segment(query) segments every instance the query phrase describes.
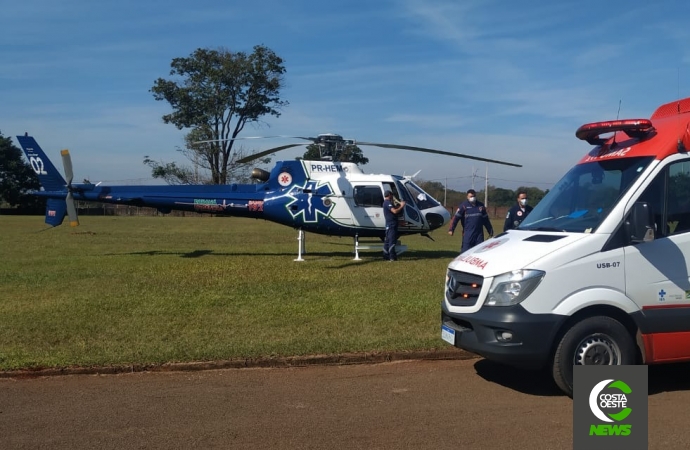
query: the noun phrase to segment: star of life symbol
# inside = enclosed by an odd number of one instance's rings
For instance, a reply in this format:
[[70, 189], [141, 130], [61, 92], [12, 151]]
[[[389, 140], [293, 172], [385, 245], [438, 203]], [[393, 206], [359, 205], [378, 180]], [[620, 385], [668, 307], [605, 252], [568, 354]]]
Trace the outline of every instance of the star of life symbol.
[[478, 253], [486, 251], [498, 246], [499, 246], [508, 241], [508, 239], [496, 239], [492, 240], [475, 251], [475, 253]]
[[665, 301], [665, 297], [666, 293], [663, 289], [661, 289], [658, 294], [659, 296], [659, 301]]
[[278, 181], [281, 186], [289, 186], [292, 182], [292, 177], [290, 173], [286, 172], [282, 172], [278, 177]]
[[[320, 215], [324, 217], [328, 217], [334, 204], [328, 196], [334, 194], [328, 183], [321, 184], [320, 181], [311, 180], [305, 182], [304, 186], [294, 186], [288, 191], [287, 196], [293, 200], [285, 206], [294, 219], [302, 214], [304, 223], [311, 222], [313, 223], [318, 221]], [[306, 193], [303, 191], [311, 191]]]

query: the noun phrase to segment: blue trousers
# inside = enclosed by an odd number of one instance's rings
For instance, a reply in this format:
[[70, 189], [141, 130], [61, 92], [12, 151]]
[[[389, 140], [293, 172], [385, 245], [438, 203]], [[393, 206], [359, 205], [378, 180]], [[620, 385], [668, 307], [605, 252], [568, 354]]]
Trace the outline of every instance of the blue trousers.
[[481, 243], [484, 242], [484, 237], [483, 230], [481, 230], [480, 233], [465, 233], [463, 236], [461, 251], [460, 253], [464, 253], [464, 252]]
[[383, 258], [387, 260], [397, 260], [397, 256], [395, 247], [398, 237], [398, 233], [397, 226], [386, 225], [386, 230], [383, 248]]

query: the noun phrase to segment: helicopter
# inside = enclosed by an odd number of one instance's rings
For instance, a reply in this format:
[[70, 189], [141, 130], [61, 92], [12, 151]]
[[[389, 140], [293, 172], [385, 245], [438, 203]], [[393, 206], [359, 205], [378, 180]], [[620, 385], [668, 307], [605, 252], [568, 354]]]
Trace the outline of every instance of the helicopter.
[[[381, 245], [360, 245], [359, 238], [378, 238], [382, 241], [385, 235], [385, 225], [382, 205], [384, 192], [390, 189], [396, 202], [405, 201], [405, 206], [399, 215], [399, 236], [418, 234], [431, 238], [428, 233], [445, 225], [450, 221], [450, 213], [444, 206], [415, 183], [410, 176], [383, 174], [365, 174], [356, 163], [338, 161], [347, 145], [361, 145], [408, 150], [465, 158], [518, 167], [522, 165], [503, 161], [427, 148], [402, 145], [354, 141], [332, 133], [320, 134], [315, 137], [288, 136], [297, 139], [306, 140], [318, 145], [322, 157], [318, 160], [295, 159], [277, 162], [270, 172], [260, 168], [254, 168], [250, 176], [255, 182], [251, 184], [138, 186], [132, 185], [111, 186], [89, 183], [73, 183], [73, 169], [69, 150], [60, 150], [66, 179], [60, 173], [33, 137], [26, 134], [17, 138], [43, 189], [30, 193], [47, 199], [45, 223], [53, 227], [61, 225], [67, 216], [71, 226], [79, 226], [76, 204], [76, 200], [157, 208], [163, 214], [178, 210], [219, 215], [262, 219], [298, 229], [298, 261], [303, 261], [302, 255], [305, 251], [305, 232], [327, 235], [353, 237], [355, 260], [360, 260], [359, 250], [381, 249]], [[258, 152], [238, 160], [243, 163], [306, 143], [285, 145]], [[398, 241], [396, 247], [398, 253], [404, 252], [407, 248]]]

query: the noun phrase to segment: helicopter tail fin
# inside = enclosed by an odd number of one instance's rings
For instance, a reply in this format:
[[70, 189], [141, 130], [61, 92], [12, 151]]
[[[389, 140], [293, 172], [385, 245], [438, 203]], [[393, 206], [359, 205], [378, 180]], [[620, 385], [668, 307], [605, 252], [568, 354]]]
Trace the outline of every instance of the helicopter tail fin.
[[34, 138], [26, 134], [23, 136], [16, 136], [32, 168], [37, 175], [41, 186], [47, 191], [65, 191], [67, 183], [38, 144]]
[[[54, 227], [62, 224], [66, 215], [69, 213], [70, 217], [75, 217], [71, 221], [71, 226], [78, 224], [75, 208], [70, 209], [74, 203], [71, 197], [71, 193], [68, 184], [33, 137], [26, 135], [22, 136], [16, 136], [32, 168], [38, 177], [41, 185], [44, 191], [37, 194], [48, 198], [46, 204], [45, 223]], [[71, 166], [69, 170], [70, 184], [71, 182]], [[66, 157], [63, 149], [63, 164]], [[67, 203], [69, 200], [71, 204]]]

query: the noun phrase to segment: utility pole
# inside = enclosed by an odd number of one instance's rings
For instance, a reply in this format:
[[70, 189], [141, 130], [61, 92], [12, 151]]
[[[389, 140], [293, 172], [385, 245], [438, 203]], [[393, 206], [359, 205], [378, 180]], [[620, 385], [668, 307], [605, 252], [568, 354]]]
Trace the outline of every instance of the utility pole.
[[199, 184], [199, 177], [198, 168], [199, 162], [198, 163], [199, 154], [195, 150], [194, 155], [194, 180], [195, 184]]
[[485, 185], [485, 197], [484, 201], [485, 207], [488, 207], [488, 162], [486, 165]]

